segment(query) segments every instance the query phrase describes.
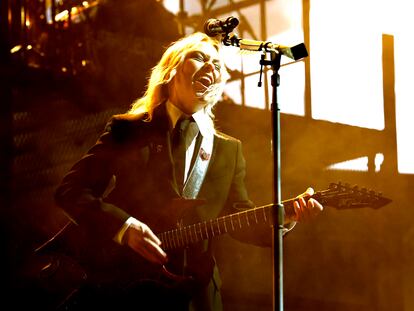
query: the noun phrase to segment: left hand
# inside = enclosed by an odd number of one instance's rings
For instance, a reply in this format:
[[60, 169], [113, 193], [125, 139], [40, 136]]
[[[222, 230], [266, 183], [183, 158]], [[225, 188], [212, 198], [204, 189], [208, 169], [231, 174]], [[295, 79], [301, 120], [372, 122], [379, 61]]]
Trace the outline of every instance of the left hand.
[[323, 206], [316, 200], [310, 197], [314, 194], [313, 188], [308, 188], [305, 192], [297, 196], [297, 200], [294, 201], [293, 205], [295, 213], [294, 220], [298, 222], [305, 222], [311, 220], [323, 210]]

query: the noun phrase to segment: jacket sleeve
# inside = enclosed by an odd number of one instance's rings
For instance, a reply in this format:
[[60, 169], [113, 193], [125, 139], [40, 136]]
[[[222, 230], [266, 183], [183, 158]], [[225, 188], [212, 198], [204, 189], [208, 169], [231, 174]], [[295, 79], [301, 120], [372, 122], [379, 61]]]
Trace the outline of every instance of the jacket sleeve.
[[95, 236], [112, 238], [121, 227], [124, 222], [128, 219], [129, 215], [120, 208], [112, 204], [105, 202], [105, 197], [115, 185], [116, 181], [116, 175], [114, 175], [114, 169], [116, 158], [114, 153], [119, 146], [118, 131], [114, 131], [113, 127], [114, 123], [113, 118], [107, 125], [105, 131], [98, 140], [96, 144], [78, 161], [64, 177], [61, 183], [55, 191], [55, 201], [68, 215], [73, 221], [79, 225], [86, 226]]
[[[235, 170], [224, 214], [230, 214], [242, 212], [245, 210], [256, 207], [253, 202], [249, 200], [244, 180], [246, 173], [246, 165], [242, 150], [242, 145], [240, 141], [237, 141], [237, 149]], [[256, 225], [253, 220], [251, 226], [246, 229], [239, 231], [231, 232], [230, 235], [234, 238], [243, 242], [256, 245], [256, 246], [271, 247], [272, 243], [272, 236], [271, 223], [272, 219], [268, 217], [267, 222], [263, 222]], [[284, 234], [294, 227], [289, 224], [285, 224], [286, 229], [285, 229]]]

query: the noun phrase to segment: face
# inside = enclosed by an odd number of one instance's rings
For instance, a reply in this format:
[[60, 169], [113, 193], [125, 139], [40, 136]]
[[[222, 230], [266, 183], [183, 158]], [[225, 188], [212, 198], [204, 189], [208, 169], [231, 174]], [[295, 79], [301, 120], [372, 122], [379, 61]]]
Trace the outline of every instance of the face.
[[214, 90], [217, 90], [221, 77], [221, 70], [222, 64], [220, 60], [219, 54], [215, 47], [206, 42], [201, 42], [194, 50], [187, 53], [183, 62], [177, 69], [177, 72], [172, 81], [169, 87], [170, 101], [185, 113], [190, 115], [199, 110], [205, 107], [208, 103], [212, 101]]

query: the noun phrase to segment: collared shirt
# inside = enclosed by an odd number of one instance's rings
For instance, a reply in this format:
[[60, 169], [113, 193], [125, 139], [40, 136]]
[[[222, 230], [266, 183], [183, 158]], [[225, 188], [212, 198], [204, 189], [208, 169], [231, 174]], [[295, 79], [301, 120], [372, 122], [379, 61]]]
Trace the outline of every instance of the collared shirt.
[[[202, 136], [205, 137], [210, 135], [215, 132], [213, 122], [211, 119], [202, 108], [191, 116], [195, 121]], [[189, 142], [186, 142], [187, 150], [186, 148], [185, 164], [184, 181], [187, 179], [196, 142], [197, 133], [195, 133], [192, 137]], [[167, 112], [170, 122], [170, 127], [172, 130], [175, 126], [179, 118], [184, 114], [179, 108], [174, 105], [168, 100], [166, 103], [166, 108]], [[123, 244], [123, 238], [128, 227], [133, 223], [142, 224], [137, 219], [133, 217], [129, 217], [114, 237], [113, 240], [120, 244]]]
[[[205, 137], [210, 135], [215, 132], [212, 120], [202, 108], [191, 116], [195, 121], [202, 136]], [[188, 136], [191, 140], [186, 142], [185, 170], [184, 173], [184, 183], [188, 176], [189, 171], [191, 163], [191, 160], [193, 156], [198, 132]], [[172, 130], [175, 126], [178, 120], [184, 113], [170, 101], [166, 101], [166, 108], [170, 121], [170, 127]]]

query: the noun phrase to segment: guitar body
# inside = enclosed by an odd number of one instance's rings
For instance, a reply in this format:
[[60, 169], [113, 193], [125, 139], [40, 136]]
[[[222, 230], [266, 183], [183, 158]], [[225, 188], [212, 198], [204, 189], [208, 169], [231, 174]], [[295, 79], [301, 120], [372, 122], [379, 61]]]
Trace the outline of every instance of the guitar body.
[[8, 298], [13, 304], [13, 309], [18, 310], [56, 310], [64, 303], [85, 284], [87, 277], [85, 270], [75, 259], [60, 252], [49, 251], [36, 252], [27, 256], [19, 266], [18, 272], [14, 276], [9, 285], [12, 290]]
[[[128, 291], [133, 288], [140, 287], [144, 293], [146, 287], [162, 292], [168, 289], [189, 297], [200, 288], [208, 284], [213, 274], [215, 263], [206, 247], [207, 241], [201, 240], [197, 243], [192, 244], [185, 247], [165, 249], [169, 260], [165, 266], [157, 265], [146, 260], [126, 245], [120, 245], [112, 240], [104, 240], [95, 237], [94, 233], [87, 228], [70, 223], [60, 235], [58, 243], [54, 243], [69, 256], [76, 259], [86, 270], [88, 283], [98, 285], [102, 287], [124, 289]], [[161, 232], [182, 227], [186, 221], [193, 221], [192, 215], [186, 211], [193, 209], [197, 206], [205, 202], [201, 200], [190, 200], [178, 199], [172, 201], [168, 207], [152, 215], [141, 215], [137, 217], [149, 226], [155, 232]]]

